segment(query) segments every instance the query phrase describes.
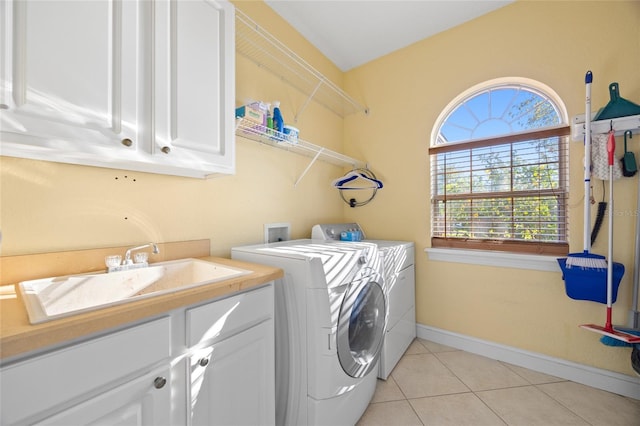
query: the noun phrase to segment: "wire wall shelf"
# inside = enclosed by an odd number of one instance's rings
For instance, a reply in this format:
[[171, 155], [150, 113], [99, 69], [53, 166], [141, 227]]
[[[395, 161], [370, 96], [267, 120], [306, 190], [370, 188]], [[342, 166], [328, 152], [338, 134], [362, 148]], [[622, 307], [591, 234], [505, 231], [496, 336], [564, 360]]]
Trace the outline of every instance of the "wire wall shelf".
[[308, 104], [311, 98], [343, 118], [348, 115], [359, 112], [368, 112], [367, 108], [346, 93], [260, 26], [240, 10], [236, 10], [236, 52], [271, 72], [293, 87], [309, 97], [295, 116], [296, 121]]
[[295, 143], [288, 140], [288, 135], [266, 128], [262, 125], [252, 121], [240, 118], [236, 118], [236, 135], [250, 140], [312, 158], [311, 162], [296, 182], [296, 186], [316, 160], [327, 162], [336, 165], [344, 167], [361, 168], [365, 168], [367, 164], [359, 160], [300, 139]]

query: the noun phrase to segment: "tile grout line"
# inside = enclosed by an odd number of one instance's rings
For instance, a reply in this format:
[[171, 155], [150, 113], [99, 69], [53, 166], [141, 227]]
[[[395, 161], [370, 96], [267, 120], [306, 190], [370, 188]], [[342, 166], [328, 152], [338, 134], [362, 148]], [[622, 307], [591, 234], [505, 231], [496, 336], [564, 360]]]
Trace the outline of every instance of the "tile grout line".
[[[437, 360], [449, 371], [462, 383], [468, 388], [470, 393], [479, 401], [490, 411], [496, 415], [496, 417], [500, 419], [505, 425], [510, 426], [506, 419], [505, 419], [497, 412], [491, 407], [481, 398], [477, 394], [468, 384], [464, 382], [464, 380], [456, 375], [454, 371], [449, 368], [437, 355], [435, 355]], [[529, 383], [529, 381], [523, 378], [527, 382]]]
[[574, 414], [582, 420], [589, 425], [593, 426], [593, 424], [586, 419], [577, 412], [575, 411], [565, 404], [562, 403], [562, 402], [540, 388], [540, 385], [544, 385], [542, 384], [535, 384], [534, 386], [541, 392], [545, 395], [570, 412]]
[[[408, 357], [432, 355], [435, 360], [467, 389], [466, 391], [420, 396], [409, 398], [394, 376], [392, 371], [389, 377], [397, 389], [396, 399], [381, 400], [369, 405], [383, 405], [388, 403], [405, 401], [409, 405], [411, 412], [416, 419], [416, 423], [425, 426], [425, 422], [418, 413], [420, 406], [418, 401], [422, 399], [432, 399], [454, 395], [472, 395], [490, 412], [506, 426], [514, 426], [501, 416], [498, 412], [487, 403], [480, 395], [487, 392], [529, 388], [538, 392], [554, 403], [558, 407], [575, 416], [587, 425], [594, 426], [593, 419], [589, 422], [583, 415], [573, 409], [557, 398], [563, 395], [557, 395], [556, 397], [544, 390], [544, 386], [563, 383], [575, 383], [570, 380], [562, 379], [553, 380], [553, 375], [549, 378], [528, 375], [527, 371], [518, 369], [508, 363], [499, 360], [495, 360], [510, 372], [522, 380], [524, 384], [509, 385], [510, 381], [498, 382], [501, 386], [478, 390], [474, 390], [443, 361], [444, 354], [455, 352], [466, 352], [454, 348], [450, 350], [438, 350], [434, 351], [428, 348], [420, 339], [415, 339], [413, 351], [409, 353], [405, 352], [402, 357]], [[497, 383], [486, 383], [490, 386]], [[632, 402], [640, 403], [640, 401], [632, 400]], [[465, 372], [464, 368], [461, 372]]]

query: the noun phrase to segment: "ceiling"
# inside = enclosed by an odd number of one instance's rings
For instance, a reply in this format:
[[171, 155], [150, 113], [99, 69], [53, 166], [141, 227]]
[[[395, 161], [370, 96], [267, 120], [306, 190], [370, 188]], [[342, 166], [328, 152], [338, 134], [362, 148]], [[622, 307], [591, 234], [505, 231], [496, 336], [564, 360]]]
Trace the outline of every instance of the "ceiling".
[[344, 72], [389, 53], [507, 5], [516, 0], [265, 0], [266, 4], [290, 24]]

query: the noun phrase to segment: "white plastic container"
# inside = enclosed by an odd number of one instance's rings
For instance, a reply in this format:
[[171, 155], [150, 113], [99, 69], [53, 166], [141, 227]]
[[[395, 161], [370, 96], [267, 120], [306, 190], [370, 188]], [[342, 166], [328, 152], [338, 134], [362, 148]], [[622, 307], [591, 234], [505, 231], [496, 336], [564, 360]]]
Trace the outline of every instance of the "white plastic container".
[[295, 127], [288, 125], [284, 125], [283, 130], [284, 135], [285, 133], [285, 139], [289, 142], [294, 144], [298, 143], [299, 134], [299, 130]]

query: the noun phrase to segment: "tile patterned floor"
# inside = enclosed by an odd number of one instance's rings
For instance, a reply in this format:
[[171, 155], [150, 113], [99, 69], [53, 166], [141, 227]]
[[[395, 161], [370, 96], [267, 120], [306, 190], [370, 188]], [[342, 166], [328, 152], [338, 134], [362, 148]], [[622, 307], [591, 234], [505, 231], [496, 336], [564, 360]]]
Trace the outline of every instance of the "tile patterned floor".
[[370, 405], [356, 426], [390, 425], [397, 426], [427, 425], [448, 426], [490, 426], [494, 425], [525, 426], [585, 425], [598, 426], [640, 426], [640, 401], [586, 386], [421, 339], [415, 339], [386, 382], [378, 379], [376, 391]]

